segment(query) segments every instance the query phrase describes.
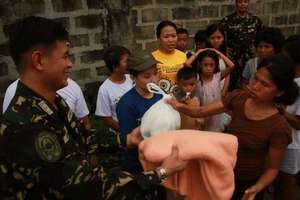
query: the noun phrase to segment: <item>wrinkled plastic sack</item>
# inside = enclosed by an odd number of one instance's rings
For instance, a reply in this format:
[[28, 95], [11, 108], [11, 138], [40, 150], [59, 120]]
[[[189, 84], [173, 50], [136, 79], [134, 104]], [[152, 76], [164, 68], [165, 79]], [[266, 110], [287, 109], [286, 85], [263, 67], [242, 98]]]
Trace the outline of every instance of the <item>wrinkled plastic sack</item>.
[[141, 133], [144, 138], [147, 138], [152, 136], [158, 134], [163, 131], [176, 130], [180, 128], [181, 124], [181, 120], [179, 112], [176, 110], [170, 105], [165, 102], [165, 100], [172, 97], [171, 95], [165, 94], [163, 90], [161, 90], [158, 86], [153, 83], [148, 83], [147, 87], [150, 92], [161, 94], [163, 95], [163, 98], [151, 106], [146, 112], [143, 116], [141, 122]]

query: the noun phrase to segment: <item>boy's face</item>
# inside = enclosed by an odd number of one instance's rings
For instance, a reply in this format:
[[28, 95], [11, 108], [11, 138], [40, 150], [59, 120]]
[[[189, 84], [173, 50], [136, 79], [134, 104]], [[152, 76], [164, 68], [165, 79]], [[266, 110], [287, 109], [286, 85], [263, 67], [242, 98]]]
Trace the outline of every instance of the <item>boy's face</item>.
[[179, 91], [180, 91], [185, 94], [188, 93], [186, 92], [192, 93], [196, 90], [197, 86], [197, 79], [195, 78], [190, 78], [185, 80], [183, 79], [182, 79], [178, 81], [178, 85]]
[[205, 42], [197, 42], [196, 44], [195, 42], [196, 50], [194, 51], [199, 51], [197, 50], [202, 49], [206, 48], [206, 46]]
[[181, 51], [185, 52], [187, 50], [188, 44], [188, 39], [189, 39], [187, 34], [185, 33], [181, 33], [177, 34], [177, 44], [176, 48]]
[[257, 47], [257, 51], [258, 57], [262, 59], [267, 58], [275, 54], [275, 50], [272, 44], [268, 43], [262, 41], [261, 43], [260, 41]]
[[119, 64], [120, 65], [116, 66], [115, 71], [120, 72], [118, 73], [124, 74], [128, 73], [128, 68], [127, 64], [128, 54], [126, 54], [126, 53], [122, 55], [120, 59]]
[[147, 86], [148, 83], [156, 83], [158, 75], [158, 70], [155, 64], [154, 66], [153, 66], [146, 70], [141, 72], [136, 76], [132, 76], [135, 83], [135, 88], [136, 86], [139, 90], [140, 89], [146, 93], [150, 93], [149, 92], [146, 86]]

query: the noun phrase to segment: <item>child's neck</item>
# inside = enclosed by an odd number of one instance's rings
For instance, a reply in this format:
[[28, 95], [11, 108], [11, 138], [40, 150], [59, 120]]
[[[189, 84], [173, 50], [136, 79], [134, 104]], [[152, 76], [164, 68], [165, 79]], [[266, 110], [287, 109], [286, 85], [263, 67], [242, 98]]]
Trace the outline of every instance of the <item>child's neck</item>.
[[119, 84], [124, 83], [126, 79], [125, 75], [123, 74], [116, 73], [112, 73], [109, 78], [112, 82]]
[[211, 76], [206, 76], [202, 74], [201, 75], [201, 80], [205, 82], [209, 82], [213, 79], [213, 75]]
[[146, 99], [151, 99], [154, 95], [154, 94], [148, 91], [147, 92], [137, 86], [135, 86], [135, 89], [139, 95]]

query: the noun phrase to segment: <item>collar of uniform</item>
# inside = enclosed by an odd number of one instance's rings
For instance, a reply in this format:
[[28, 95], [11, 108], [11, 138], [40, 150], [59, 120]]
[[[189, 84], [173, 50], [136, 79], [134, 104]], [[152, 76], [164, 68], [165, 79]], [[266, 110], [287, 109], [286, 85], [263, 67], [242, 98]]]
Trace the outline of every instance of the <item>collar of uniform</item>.
[[236, 11], [235, 13], [234, 11], [233, 16], [240, 19], [245, 19], [243, 18], [249, 19], [252, 15], [252, 14], [248, 12], [246, 17], [240, 17]]
[[67, 121], [70, 122], [74, 121], [75, 120], [76, 122], [76, 118], [73, 112], [69, 107], [65, 101], [61, 96], [57, 94], [55, 100], [55, 104], [60, 108], [57, 108], [63, 110], [63, 112], [67, 114]]
[[40, 109], [41, 109], [46, 113], [49, 115], [53, 115], [54, 112], [55, 114], [55, 110], [53, 106], [43, 97], [31, 89], [23, 83], [20, 81], [19, 80], [16, 91], [16, 95], [26, 97], [24, 98], [32, 99], [36, 101], [36, 105], [38, 105]]

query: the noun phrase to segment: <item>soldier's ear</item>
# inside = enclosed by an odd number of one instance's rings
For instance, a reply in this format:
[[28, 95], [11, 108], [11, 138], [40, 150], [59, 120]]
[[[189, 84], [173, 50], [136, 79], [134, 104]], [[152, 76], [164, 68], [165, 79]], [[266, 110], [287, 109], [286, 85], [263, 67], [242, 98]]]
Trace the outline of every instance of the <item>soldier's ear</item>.
[[31, 60], [33, 68], [37, 69], [35, 70], [41, 70], [39, 71], [43, 70], [43, 53], [40, 51], [38, 50], [36, 50], [32, 52], [31, 56]]

